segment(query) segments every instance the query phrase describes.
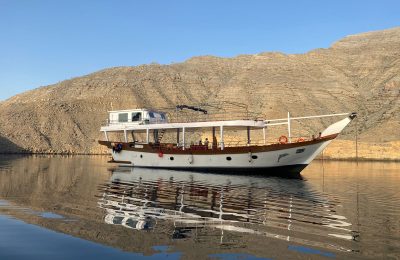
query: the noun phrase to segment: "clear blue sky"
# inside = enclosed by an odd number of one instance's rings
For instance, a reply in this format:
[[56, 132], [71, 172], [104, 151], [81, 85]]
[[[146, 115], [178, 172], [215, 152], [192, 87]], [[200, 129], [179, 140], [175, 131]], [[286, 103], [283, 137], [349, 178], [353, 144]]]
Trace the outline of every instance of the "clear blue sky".
[[400, 26], [400, 0], [366, 0], [362, 1], [322, 0], [307, 1], [229, 0], [222, 1], [210, 0], [189, 1], [159, 0], [126, 1], [122, 0], [0, 0], [0, 101], [29, 89], [55, 83], [62, 80], [90, 73], [108, 67], [144, 64], [154, 62], [165, 64], [183, 61], [193, 56], [210, 55], [229, 57], [241, 54], [251, 54], [268, 51], [278, 51], [286, 53], [303, 53], [315, 48], [325, 48], [346, 35]]

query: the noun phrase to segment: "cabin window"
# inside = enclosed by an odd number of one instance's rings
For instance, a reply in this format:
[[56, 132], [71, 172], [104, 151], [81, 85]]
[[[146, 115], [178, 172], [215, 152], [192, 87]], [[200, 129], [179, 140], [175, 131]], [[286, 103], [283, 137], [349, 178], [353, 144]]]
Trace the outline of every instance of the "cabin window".
[[149, 117], [151, 118], [155, 118], [154, 113], [153, 112], [149, 112]]
[[171, 162], [173, 159], [174, 161], [174, 157], [170, 157]]
[[112, 221], [114, 224], [121, 224], [123, 219], [123, 217], [114, 217]]
[[226, 157], [226, 160], [231, 161], [233, 159], [230, 157]]
[[252, 155], [252, 159], [257, 159], [259, 157], [256, 155]]
[[161, 114], [161, 117], [164, 121], [166, 118], [165, 114]]
[[140, 112], [135, 112], [137, 113], [132, 113], [132, 122], [141, 121], [142, 115], [142, 113]]
[[119, 113], [118, 116], [118, 122], [128, 122], [128, 113]]
[[139, 221], [132, 220], [134, 219], [128, 218], [130, 219], [127, 219], [125, 223], [126, 223], [126, 225], [132, 228], [136, 228], [136, 226], [138, 222]]

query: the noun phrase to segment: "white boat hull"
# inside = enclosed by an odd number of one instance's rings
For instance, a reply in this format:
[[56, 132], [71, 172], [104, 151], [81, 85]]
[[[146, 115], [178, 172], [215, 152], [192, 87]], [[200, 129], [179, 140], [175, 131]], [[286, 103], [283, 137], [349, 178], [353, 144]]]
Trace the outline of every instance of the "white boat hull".
[[163, 153], [153, 153], [138, 151], [123, 150], [119, 152], [111, 151], [113, 158], [116, 162], [123, 162], [127, 165], [138, 167], [157, 168], [185, 170], [218, 171], [249, 171], [260, 170], [258, 171], [279, 170], [293, 172], [299, 172], [304, 168], [329, 144], [330, 140], [327, 141], [284, 149], [269, 151], [256, 152], [213, 154], [178, 154], [165, 152]]

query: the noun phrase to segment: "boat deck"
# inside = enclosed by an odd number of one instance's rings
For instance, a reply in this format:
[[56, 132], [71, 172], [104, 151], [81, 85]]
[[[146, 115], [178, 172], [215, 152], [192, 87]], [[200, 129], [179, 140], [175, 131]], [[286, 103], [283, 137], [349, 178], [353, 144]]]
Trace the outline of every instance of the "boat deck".
[[194, 145], [186, 146], [184, 150], [183, 146], [179, 146], [175, 143], [145, 143], [123, 142], [99, 141], [99, 144], [104, 145], [111, 149], [115, 148], [118, 143], [122, 145], [121, 149], [128, 151], [139, 151], [147, 153], [158, 153], [160, 152], [168, 154], [202, 154], [206, 155], [217, 154], [232, 154], [248, 152], [254, 153], [280, 150], [311, 145], [335, 139], [337, 134], [331, 135], [299, 142], [286, 143], [284, 144], [278, 143], [262, 145], [234, 146], [226, 146], [222, 149], [218, 146]]

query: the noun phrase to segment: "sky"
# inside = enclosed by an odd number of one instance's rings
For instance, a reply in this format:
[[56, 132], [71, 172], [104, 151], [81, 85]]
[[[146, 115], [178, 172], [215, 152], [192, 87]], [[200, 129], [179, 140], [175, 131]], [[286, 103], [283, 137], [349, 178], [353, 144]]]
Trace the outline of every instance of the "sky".
[[242, 54], [254, 54], [262, 52], [277, 51], [290, 54], [303, 53], [316, 48], [328, 48], [331, 44], [347, 35], [376, 30], [380, 30], [400, 26], [400, 0], [394, 0], [352, 0], [334, 0], [328, 1], [312, 0], [241, 0], [199, 0], [145, 0], [139, 1], [129, 0], [0, 0], [0, 101], [27, 90], [55, 83], [67, 79], [91, 73], [108, 67], [129, 66], [152, 63], [168, 64], [181, 62], [193, 56], [210, 55], [225, 57], [232, 57]]

